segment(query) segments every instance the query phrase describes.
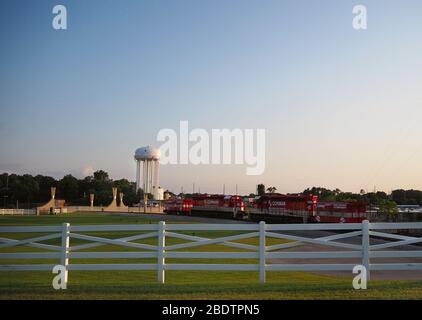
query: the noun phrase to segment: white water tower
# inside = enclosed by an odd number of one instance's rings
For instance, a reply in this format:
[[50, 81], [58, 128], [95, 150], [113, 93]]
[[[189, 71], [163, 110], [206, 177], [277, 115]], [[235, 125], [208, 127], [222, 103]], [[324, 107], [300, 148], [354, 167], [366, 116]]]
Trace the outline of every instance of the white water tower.
[[[147, 146], [136, 149], [134, 157], [136, 161], [136, 188], [137, 192], [141, 187], [145, 193], [149, 193], [153, 195], [154, 199], [161, 200], [160, 194], [159, 179], [159, 170], [160, 166], [159, 162], [160, 158], [160, 152], [158, 149], [151, 146]], [[141, 162], [143, 163], [142, 186], [141, 183]]]

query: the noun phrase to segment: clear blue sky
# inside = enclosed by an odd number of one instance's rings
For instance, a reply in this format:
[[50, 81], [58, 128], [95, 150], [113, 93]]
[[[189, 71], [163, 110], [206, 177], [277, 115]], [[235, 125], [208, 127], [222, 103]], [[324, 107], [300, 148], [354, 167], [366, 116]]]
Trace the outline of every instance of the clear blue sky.
[[[265, 175], [258, 177], [246, 177], [244, 166], [167, 166], [162, 168], [162, 185], [175, 191], [191, 190], [193, 181], [204, 192], [219, 192], [225, 182], [227, 192], [233, 192], [237, 182], [240, 192], [252, 192], [258, 182], [276, 186], [281, 192], [294, 192], [315, 185], [354, 191], [365, 189], [422, 188], [422, 2], [418, 0], [330, 1], [233, 0], [115, 1], [31, 1], [1, 0], [0, 5], [0, 172], [39, 173], [60, 177], [68, 173], [81, 177], [88, 168], [107, 170], [114, 179], [124, 177], [134, 180], [135, 172], [133, 153], [137, 147], [155, 143], [156, 135], [161, 128], [178, 128], [179, 120], [189, 120], [191, 127], [214, 128], [267, 128], [267, 162]], [[368, 31], [357, 31], [352, 28], [352, 7], [357, 4], [366, 4], [368, 9]], [[68, 11], [68, 31], [52, 30], [52, 7], [57, 4], [65, 4]]]

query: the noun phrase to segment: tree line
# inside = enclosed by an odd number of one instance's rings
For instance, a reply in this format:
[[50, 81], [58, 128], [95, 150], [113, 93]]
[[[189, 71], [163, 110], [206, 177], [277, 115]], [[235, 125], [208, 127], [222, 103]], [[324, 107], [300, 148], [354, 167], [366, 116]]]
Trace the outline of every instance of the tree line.
[[[333, 190], [321, 187], [312, 187], [304, 190], [302, 194], [312, 194], [318, 196], [320, 201], [354, 201], [365, 202], [371, 206], [378, 207], [380, 211], [392, 213], [397, 212], [397, 205], [418, 205], [422, 206], [422, 191], [410, 189], [410, 190], [397, 189], [388, 194], [382, 191], [368, 192], [362, 189], [361, 189], [359, 193], [348, 192], [344, 192], [339, 189], [333, 189]], [[259, 184], [257, 187], [257, 195], [263, 195], [267, 193], [274, 193], [277, 189], [273, 187], [266, 188], [264, 184]]]
[[[80, 179], [69, 174], [58, 180], [49, 176], [39, 175], [33, 176], [29, 174], [20, 175], [4, 173], [0, 175], [0, 206], [10, 208], [31, 208], [44, 203], [50, 199], [50, 187], [56, 187], [56, 199], [64, 199], [68, 205], [90, 205], [89, 193], [95, 193], [94, 206], [106, 206], [112, 201], [112, 187], [117, 187], [119, 192], [123, 192], [125, 204], [131, 206], [137, 204], [143, 197], [143, 191], [136, 192], [136, 184], [126, 179], [112, 180], [107, 172], [99, 169], [90, 176]], [[306, 188], [302, 193], [317, 195], [321, 201], [361, 201], [376, 206], [381, 207], [386, 211], [394, 211], [395, 205], [422, 205], [422, 191], [397, 189], [388, 194], [382, 191], [372, 192], [366, 192], [362, 189], [359, 193], [345, 192], [338, 189], [329, 189], [321, 187]], [[258, 184], [257, 189], [257, 195], [276, 192], [277, 187], [270, 187], [266, 188], [264, 184]], [[250, 198], [256, 194], [249, 194]]]
[[393, 201], [397, 205], [422, 205], [422, 191], [410, 189], [410, 190], [397, 189], [388, 194], [382, 191], [366, 192], [363, 188], [359, 193], [345, 192], [338, 189], [331, 190], [329, 189], [318, 187], [315, 187], [304, 190], [304, 194], [311, 194], [318, 195], [322, 201], [361, 201], [376, 205], [384, 203], [386, 201]]
[[104, 206], [109, 204], [112, 199], [112, 187], [117, 187], [119, 192], [124, 192], [124, 204], [131, 206], [139, 202], [143, 195], [143, 191], [136, 192], [136, 184], [125, 179], [112, 180], [107, 172], [102, 170], [98, 170], [91, 176], [79, 179], [69, 174], [58, 180], [50, 176], [38, 175], [34, 176], [27, 174], [21, 175], [4, 173], [0, 175], [0, 206], [11, 208], [31, 208], [46, 202], [51, 198], [50, 187], [56, 187], [56, 199], [64, 199], [67, 205], [90, 205], [90, 193], [94, 193], [94, 205], [99, 206]]

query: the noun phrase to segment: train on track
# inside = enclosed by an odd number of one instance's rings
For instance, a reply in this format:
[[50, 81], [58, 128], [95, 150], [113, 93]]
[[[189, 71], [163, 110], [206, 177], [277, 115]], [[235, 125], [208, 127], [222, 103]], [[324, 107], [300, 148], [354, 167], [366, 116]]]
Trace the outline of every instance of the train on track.
[[366, 219], [367, 215], [367, 204], [362, 202], [341, 201], [319, 201], [317, 196], [301, 194], [267, 194], [263, 196], [257, 197], [251, 201], [245, 201], [241, 196], [227, 195], [219, 195], [199, 194], [186, 199], [174, 198], [169, 200], [165, 203], [164, 210], [167, 214], [189, 215], [220, 218], [237, 219], [257, 221], [266, 221], [271, 223], [359, 223]]

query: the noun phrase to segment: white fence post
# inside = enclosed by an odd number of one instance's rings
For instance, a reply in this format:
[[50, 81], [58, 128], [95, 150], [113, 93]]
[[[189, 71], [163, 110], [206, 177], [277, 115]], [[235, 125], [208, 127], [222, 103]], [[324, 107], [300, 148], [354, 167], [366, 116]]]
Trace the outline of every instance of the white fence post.
[[157, 260], [158, 281], [159, 283], [164, 284], [165, 280], [165, 269], [164, 271], [165, 259], [164, 255], [165, 249], [164, 251], [165, 245], [165, 221], [160, 221], [158, 227], [158, 248], [157, 246], [158, 254]]
[[266, 228], [266, 225], [264, 221], [259, 222], [259, 266], [260, 282], [265, 284], [266, 280], [266, 272], [265, 268], [266, 266], [266, 236], [265, 232]]
[[369, 232], [370, 224], [368, 220], [364, 220], [362, 223], [362, 265], [365, 266], [367, 274], [367, 280], [371, 279], [370, 278], [370, 259], [369, 255], [370, 245], [370, 237]]
[[61, 250], [61, 259], [60, 261], [61, 265], [65, 267], [65, 271], [64, 278], [66, 285], [68, 281], [68, 273], [69, 257], [70, 237], [70, 224], [68, 223], [63, 223], [62, 227]]

